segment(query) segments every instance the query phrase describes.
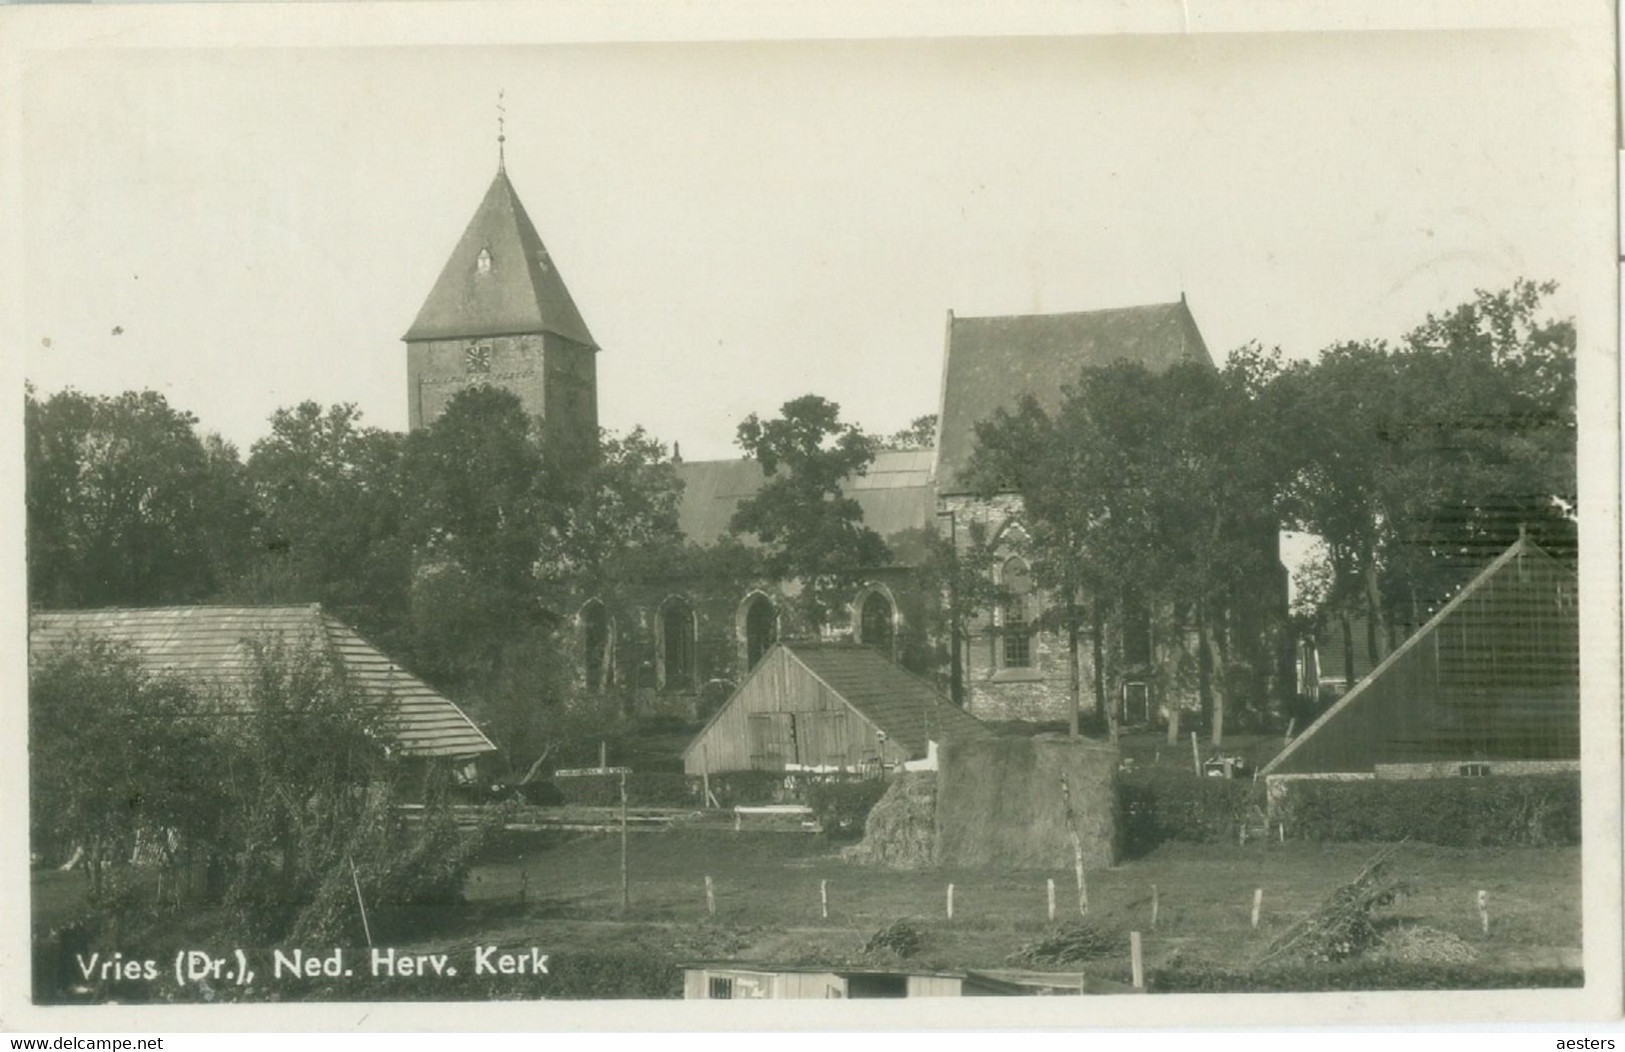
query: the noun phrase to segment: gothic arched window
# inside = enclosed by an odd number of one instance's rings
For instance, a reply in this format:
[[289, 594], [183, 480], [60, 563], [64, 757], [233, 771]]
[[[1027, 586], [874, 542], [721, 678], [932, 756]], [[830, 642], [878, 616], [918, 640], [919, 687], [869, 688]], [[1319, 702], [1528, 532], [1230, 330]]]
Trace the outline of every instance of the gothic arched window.
[[746, 599], [741, 629], [744, 645], [745, 671], [753, 669], [776, 641], [777, 634], [776, 613], [772, 603], [764, 594], [756, 593]]
[[613, 684], [613, 625], [602, 602], [597, 599], [592, 599], [582, 606], [579, 615], [582, 645], [582, 659], [587, 689], [594, 692], [604, 689]]
[[1020, 557], [1011, 557], [1002, 566], [1001, 582], [1003, 597], [1000, 606], [1002, 666], [1006, 668], [1029, 668], [1033, 666], [1030, 622], [1034, 612], [1030, 609], [1033, 589], [1029, 567]]
[[669, 691], [693, 690], [695, 674], [695, 646], [696, 624], [693, 610], [685, 600], [673, 597], [662, 604], [659, 620], [660, 687]]
[[862, 601], [859, 613], [858, 641], [889, 656], [893, 650], [895, 631], [894, 623], [895, 613], [892, 601], [883, 593], [875, 589], [869, 592]]

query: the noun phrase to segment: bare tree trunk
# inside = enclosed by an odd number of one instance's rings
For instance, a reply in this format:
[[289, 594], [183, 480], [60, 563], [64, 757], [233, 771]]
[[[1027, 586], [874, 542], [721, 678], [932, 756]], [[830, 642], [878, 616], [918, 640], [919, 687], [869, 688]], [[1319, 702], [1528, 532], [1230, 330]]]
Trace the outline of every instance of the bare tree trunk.
[[1374, 552], [1368, 550], [1366, 554], [1363, 575], [1367, 614], [1367, 637], [1368, 659], [1373, 666], [1385, 656], [1383, 625], [1384, 621]]
[[1351, 619], [1346, 609], [1339, 613], [1344, 644], [1344, 652], [1345, 692], [1353, 687], [1355, 680], [1354, 648]]
[[1068, 732], [1070, 737], [1075, 738], [1079, 737], [1079, 710], [1081, 702], [1081, 690], [1079, 660], [1079, 638], [1078, 615], [1075, 591], [1069, 589], [1066, 605], [1069, 665], [1069, 691]]
[[1093, 682], [1097, 714], [1105, 714], [1107, 707], [1104, 659], [1104, 617], [1098, 597], [1093, 604], [1092, 615], [1093, 638], [1092, 642], [1093, 672]]
[[1198, 687], [1201, 710], [1205, 722], [1216, 731], [1215, 716], [1215, 701], [1211, 679], [1211, 653], [1208, 642], [1206, 610], [1205, 601], [1198, 600], [1195, 605], [1196, 609], [1198, 648]]

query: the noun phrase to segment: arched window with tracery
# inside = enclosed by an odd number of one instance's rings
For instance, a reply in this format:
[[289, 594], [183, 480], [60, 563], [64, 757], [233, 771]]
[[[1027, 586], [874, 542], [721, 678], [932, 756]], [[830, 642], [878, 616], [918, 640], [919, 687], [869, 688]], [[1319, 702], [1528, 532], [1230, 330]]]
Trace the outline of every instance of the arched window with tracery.
[[741, 619], [741, 633], [744, 646], [745, 671], [753, 669], [777, 640], [777, 614], [771, 601], [762, 593], [755, 593], [746, 599]]
[[686, 600], [674, 596], [661, 605], [659, 620], [659, 682], [662, 689], [670, 691], [685, 691], [694, 689], [695, 664], [696, 622], [692, 608]]
[[869, 591], [862, 600], [859, 612], [858, 637], [859, 642], [889, 656], [892, 654], [895, 637], [895, 609], [890, 599], [878, 589]]
[[1031, 621], [1036, 611], [1032, 609], [1033, 591], [1030, 570], [1026, 562], [1018, 557], [1012, 557], [1003, 564], [1000, 581], [1002, 596], [1000, 604], [1001, 662], [1003, 668], [1031, 668], [1033, 664]]
[[581, 633], [584, 676], [587, 689], [596, 692], [613, 685], [613, 657], [614, 641], [613, 624], [604, 605], [600, 600], [592, 599], [582, 606], [579, 615]]

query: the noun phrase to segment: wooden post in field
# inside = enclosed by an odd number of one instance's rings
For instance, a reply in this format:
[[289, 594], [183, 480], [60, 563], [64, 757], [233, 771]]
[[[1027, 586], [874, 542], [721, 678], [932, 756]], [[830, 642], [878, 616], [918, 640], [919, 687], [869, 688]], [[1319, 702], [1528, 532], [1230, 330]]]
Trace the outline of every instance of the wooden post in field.
[[1047, 883], [1047, 916], [1049, 921], [1053, 922], [1056, 917], [1056, 895], [1055, 882], [1053, 878], [1048, 878]]
[[1137, 931], [1131, 931], [1130, 936], [1132, 979], [1133, 986], [1137, 989], [1144, 989], [1144, 977], [1141, 933]]
[[705, 896], [708, 915], [714, 916], [716, 911], [713, 879], [709, 874], [704, 877]]
[[1087, 916], [1089, 908], [1088, 894], [1081, 843], [1074, 831], [1074, 856], [1080, 916]]
[[527, 900], [528, 884], [528, 871], [522, 868], [520, 874], [520, 878], [518, 894], [518, 900], [521, 905], [525, 904]]
[[1197, 740], [1197, 732], [1192, 729], [1190, 737], [1193, 760], [1193, 767], [1195, 775], [1200, 778], [1203, 774], [1201, 766], [1199, 746]]
[[952, 921], [954, 913], [954, 891], [955, 887], [953, 883], [948, 883], [946, 891], [946, 915], [948, 920]]
[[708, 763], [708, 746], [702, 743], [702, 807], [710, 808], [712, 799], [709, 786]]
[[1480, 888], [1477, 892], [1476, 898], [1477, 906], [1480, 917], [1483, 934], [1488, 937], [1490, 929], [1490, 917], [1488, 907], [1488, 898], [1486, 890]]
[[1251, 927], [1257, 929], [1260, 920], [1261, 908], [1263, 893], [1262, 888], [1257, 888], [1254, 893], [1253, 900], [1251, 918]]
[[607, 768], [607, 743], [601, 740], [600, 744], [599, 765], [599, 769], [603, 770]]
[[624, 769], [620, 775], [620, 849], [621, 905], [623, 910], [628, 909], [630, 904], [628, 862], [628, 810], [626, 773]]
[[352, 857], [346, 856], [351, 870], [354, 887], [365, 935], [369, 948], [373, 947], [373, 942], [370, 932], [370, 925], [367, 918], [364, 901], [359, 883], [358, 873]]
[[827, 920], [829, 915], [828, 908], [828, 902], [827, 879], [820, 879], [820, 895], [821, 915], [822, 919]]
[[1278, 822], [1278, 831], [1280, 843], [1284, 844], [1285, 839], [1284, 832], [1284, 822]]
[[1159, 894], [1157, 885], [1154, 882], [1151, 886], [1151, 916], [1150, 925], [1152, 930], [1155, 931], [1158, 925], [1159, 905]]

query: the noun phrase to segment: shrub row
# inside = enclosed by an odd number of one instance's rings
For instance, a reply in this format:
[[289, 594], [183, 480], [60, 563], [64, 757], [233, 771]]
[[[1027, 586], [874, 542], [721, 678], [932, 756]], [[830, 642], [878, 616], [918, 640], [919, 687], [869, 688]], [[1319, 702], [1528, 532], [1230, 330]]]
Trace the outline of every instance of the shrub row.
[[1126, 857], [1139, 857], [1165, 841], [1217, 842], [1237, 839], [1242, 825], [1262, 802], [1262, 790], [1250, 781], [1206, 778], [1147, 772], [1120, 775], [1119, 790], [1122, 846]]
[[1320, 991], [1530, 989], [1580, 987], [1585, 980], [1580, 968], [1542, 967], [1503, 969], [1477, 964], [1428, 964], [1367, 960], [1330, 964], [1318, 964], [1250, 970], [1232, 970], [1191, 962], [1175, 962], [1151, 971], [1146, 978], [1149, 991], [1156, 993], [1308, 992]]
[[1279, 813], [1291, 835], [1321, 841], [1395, 841], [1404, 839], [1446, 846], [1542, 846], [1580, 843], [1580, 791], [1578, 775], [1535, 776], [1291, 783], [1282, 799]]

